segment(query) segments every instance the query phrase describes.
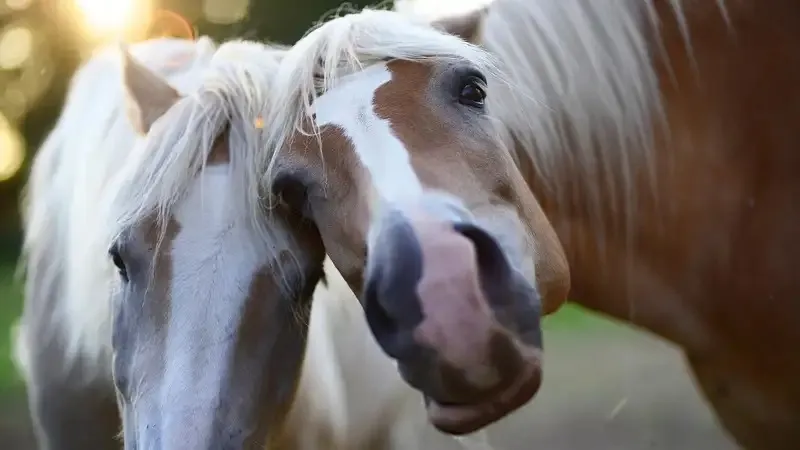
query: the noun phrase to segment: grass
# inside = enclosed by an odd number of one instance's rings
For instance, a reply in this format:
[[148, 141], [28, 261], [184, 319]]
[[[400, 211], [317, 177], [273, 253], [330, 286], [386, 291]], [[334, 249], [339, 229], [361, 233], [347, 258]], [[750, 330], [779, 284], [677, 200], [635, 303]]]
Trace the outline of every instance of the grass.
[[14, 278], [15, 267], [13, 262], [3, 261], [0, 265], [0, 397], [16, 392], [22, 387], [22, 383], [11, 360], [11, 327], [20, 315], [22, 307], [22, 296], [21, 281]]
[[567, 303], [559, 309], [556, 313], [546, 317], [543, 320], [543, 329], [546, 331], [573, 331], [580, 330], [587, 331], [607, 327], [614, 323], [609, 320], [586, 309], [574, 303]]

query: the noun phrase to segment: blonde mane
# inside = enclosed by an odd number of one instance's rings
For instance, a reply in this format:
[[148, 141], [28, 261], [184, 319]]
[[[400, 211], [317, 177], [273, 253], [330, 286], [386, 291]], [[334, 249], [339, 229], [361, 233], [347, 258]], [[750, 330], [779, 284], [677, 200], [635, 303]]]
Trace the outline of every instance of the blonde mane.
[[[275, 106], [271, 108], [269, 146], [279, 151], [290, 136], [297, 132], [305, 134], [318, 134], [319, 130], [313, 128], [313, 105], [316, 98], [327, 90], [336, 85], [342, 77], [352, 74], [373, 64], [392, 59], [417, 61], [428, 60], [467, 60], [498, 80], [502, 77], [489, 54], [478, 47], [467, 43], [458, 38], [436, 30], [426, 21], [393, 11], [365, 9], [364, 10], [333, 18], [311, 30], [286, 53], [275, 79], [273, 101]], [[268, 168], [273, 169], [274, 159], [267, 163]]]
[[[115, 279], [113, 267], [106, 256], [110, 243], [127, 227], [149, 217], [164, 218], [193, 178], [203, 169], [214, 142], [225, 126], [230, 126], [230, 157], [241, 199], [254, 214], [261, 206], [258, 198], [262, 144], [259, 120], [265, 113], [266, 97], [283, 49], [238, 40], [216, 46], [209, 38], [194, 41], [159, 39], [133, 45], [129, 49], [135, 59], [166, 78], [183, 96], [152, 129], [147, 140], [137, 136], [125, 114], [125, 101], [119, 48], [107, 48], [91, 58], [74, 76], [61, 116], [36, 157], [24, 202], [25, 237], [23, 258], [28, 274], [28, 283], [47, 284], [66, 298], [53, 304], [64, 310], [52, 315], [67, 324], [52, 327], [62, 334], [69, 361], [83, 360], [100, 375], [108, 367], [110, 352], [110, 314], [109, 295]], [[270, 231], [262, 225], [256, 228], [270, 240]]]
[[[512, 134], [519, 149], [527, 152], [537, 176], [561, 202], [572, 201], [559, 195], [578, 183], [598, 223], [601, 211], [608, 209], [624, 212], [625, 225], [629, 228], [635, 215], [636, 191], [635, 182], [642, 169], [653, 187], [657, 181], [654, 175], [654, 141], [658, 127], [666, 127], [655, 59], [666, 57], [661, 41], [659, 20], [655, 8], [656, 0], [493, 0], [476, 36], [480, 45], [495, 57], [506, 80], [490, 93], [487, 103], [492, 113]], [[692, 58], [691, 35], [684, 13], [686, 0], [665, 0], [670, 6], [682, 33], [688, 54]], [[410, 15], [422, 14], [416, 0], [398, 0], [396, 9]], [[713, 5], [727, 21], [724, 0], [714, 0]]]
[[638, 168], [652, 164], [653, 125], [662, 115], [658, 76], [655, 72], [650, 44], [651, 25], [656, 20], [651, 1], [612, 0], [607, 1], [560, 0], [533, 2], [499, 0], [493, 4], [481, 28], [481, 44], [502, 61], [502, 68], [514, 87], [499, 90], [489, 101], [499, 119], [512, 133], [520, 146], [528, 152], [538, 176], [553, 193], [563, 192], [563, 187], [580, 183], [585, 186], [593, 216], [599, 220], [601, 208], [632, 208], [635, 203], [634, 173]]

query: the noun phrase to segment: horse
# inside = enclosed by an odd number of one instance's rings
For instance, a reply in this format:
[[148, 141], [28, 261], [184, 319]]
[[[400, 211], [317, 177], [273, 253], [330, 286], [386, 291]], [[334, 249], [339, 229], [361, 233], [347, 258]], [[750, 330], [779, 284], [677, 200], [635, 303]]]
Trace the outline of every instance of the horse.
[[436, 30], [428, 23], [397, 12], [366, 8], [319, 24], [285, 53], [273, 82], [265, 145], [277, 153], [264, 165], [282, 202], [315, 225], [331, 261], [353, 292], [358, 292], [370, 330], [383, 351], [396, 361], [403, 380], [423, 393], [429, 422], [445, 433], [460, 435], [478, 430], [528, 402], [541, 385], [541, 341], [540, 316], [565, 301], [569, 286], [569, 271], [558, 240], [519, 172], [486, 104], [489, 74], [501, 77], [487, 53], [454, 36]]
[[[26, 194], [24, 256], [26, 271], [25, 303], [16, 351], [28, 385], [29, 402], [42, 449], [119, 448], [120, 398], [127, 398], [136, 405], [123, 411], [125, 447], [243, 448], [266, 437], [266, 428], [279, 423], [290, 405], [304, 350], [309, 300], [324, 257], [324, 250], [302, 234], [306, 228], [284, 214], [267, 215], [252, 188], [258, 181], [248, 162], [259, 149], [257, 119], [281, 50], [240, 40], [217, 46], [205, 37], [196, 42], [164, 39], [137, 44], [122, 52], [111, 48], [91, 58], [74, 77], [61, 116], [36, 157]], [[143, 78], [160, 76], [168, 76], [175, 86], [152, 94], [147, 105], [130, 100], [142, 89]], [[157, 121], [146, 108], [178, 101], [167, 120]], [[118, 260], [132, 248], [138, 258], [123, 267]], [[139, 389], [137, 397], [129, 397], [129, 386]]]
[[[800, 281], [792, 261], [800, 249], [800, 177], [799, 128], [795, 126], [800, 109], [800, 6], [789, 0], [663, 1], [497, 0], [472, 12], [433, 19], [433, 24], [491, 52], [507, 77], [487, 103], [506, 130], [507, 143], [567, 254], [572, 276], [570, 299], [587, 308], [644, 329], [681, 347], [698, 387], [723, 426], [742, 447], [752, 450], [782, 450], [800, 447], [800, 327]], [[413, 13], [413, 3], [398, 6], [399, 10]]]

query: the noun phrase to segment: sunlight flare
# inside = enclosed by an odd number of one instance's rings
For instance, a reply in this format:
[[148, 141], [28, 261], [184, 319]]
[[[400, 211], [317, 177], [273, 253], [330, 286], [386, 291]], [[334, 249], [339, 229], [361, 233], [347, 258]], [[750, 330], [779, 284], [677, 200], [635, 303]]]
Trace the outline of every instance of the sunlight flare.
[[147, 2], [140, 0], [74, 0], [78, 11], [83, 19], [84, 25], [89, 33], [93, 35], [106, 36], [123, 34], [143, 20], [143, 13]]

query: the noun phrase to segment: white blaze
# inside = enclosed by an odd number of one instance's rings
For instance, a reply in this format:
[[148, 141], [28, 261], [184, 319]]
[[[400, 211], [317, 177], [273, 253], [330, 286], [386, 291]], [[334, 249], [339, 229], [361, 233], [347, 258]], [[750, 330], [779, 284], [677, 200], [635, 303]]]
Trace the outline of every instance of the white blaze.
[[172, 271], [169, 328], [165, 352], [165, 371], [160, 393], [166, 447], [174, 444], [173, 439], [180, 438], [173, 430], [186, 424], [185, 411], [193, 411], [191, 421], [199, 427], [188, 439], [188, 447], [195, 447], [212, 438], [201, 433], [211, 431], [217, 411], [215, 405], [225, 402], [218, 396], [226, 394], [232, 354], [235, 349], [237, 331], [241, 323], [251, 285], [257, 272], [268, 263], [269, 253], [265, 243], [255, 235], [244, 212], [237, 210], [244, 203], [236, 198], [228, 165], [206, 166], [189, 190], [185, 199], [177, 206], [174, 217], [180, 227], [171, 247]]
[[374, 188], [384, 203], [395, 203], [422, 195], [423, 187], [411, 164], [409, 153], [403, 144], [392, 131], [390, 122], [379, 117], [374, 110], [374, 99], [377, 89], [392, 79], [392, 74], [385, 63], [379, 63], [351, 75], [344, 77], [339, 84], [319, 97], [314, 104], [317, 126], [331, 125], [339, 127], [350, 140], [361, 163], [370, 174]]

